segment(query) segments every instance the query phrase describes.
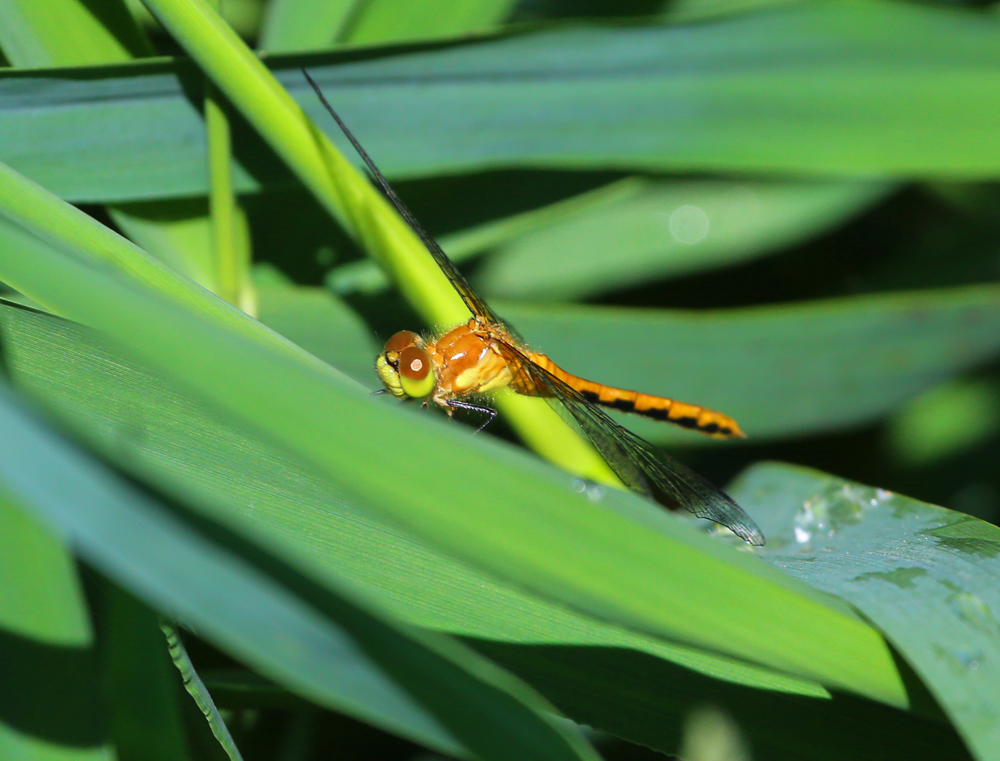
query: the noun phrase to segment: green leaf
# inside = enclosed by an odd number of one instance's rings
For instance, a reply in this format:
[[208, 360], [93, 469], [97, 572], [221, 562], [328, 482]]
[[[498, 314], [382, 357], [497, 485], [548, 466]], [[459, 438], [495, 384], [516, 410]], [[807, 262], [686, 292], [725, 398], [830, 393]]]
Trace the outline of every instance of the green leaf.
[[190, 658], [177, 627], [160, 618], [159, 627], [166, 639], [172, 661], [183, 681], [184, 686], [190, 697], [195, 703], [219, 747], [231, 761], [242, 761], [242, 757], [222, 716]]
[[[475, 275], [475, 285], [488, 295], [519, 299], [572, 299], [648, 282], [652, 279], [689, 274], [741, 262], [818, 235], [883, 199], [892, 187], [883, 183], [831, 181], [822, 182], [734, 181], [655, 181], [631, 177], [553, 204], [442, 237], [439, 242], [454, 262], [486, 250], [491, 252]], [[358, 261], [333, 269], [326, 277], [327, 286], [337, 294], [377, 292], [389, 284], [384, 274], [372, 261]]]
[[[1000, 302], [996, 285], [856, 297], [820, 302], [704, 312], [673, 312], [614, 308], [501, 304], [497, 308], [529, 341], [570, 372], [604, 383], [655, 393], [718, 409], [737, 419], [752, 441], [859, 425], [886, 415], [934, 384], [996, 356], [1000, 349]], [[628, 427], [653, 440], [700, 444], [713, 440], [658, 423], [628, 418]]]
[[308, 51], [330, 46], [334, 41], [359, 4], [356, 0], [271, 0], [267, 6], [261, 32], [260, 47], [270, 53]]
[[259, 300], [259, 319], [265, 324], [340, 370], [361, 384], [373, 388], [379, 385], [373, 369], [374, 359], [379, 349], [369, 328], [345, 303], [334, 297], [326, 289], [303, 287], [280, 282], [257, 271], [256, 284]]
[[896, 460], [911, 467], [923, 467], [933, 462], [952, 457], [989, 439], [1000, 429], [1000, 389], [995, 381], [988, 379], [955, 379], [936, 386], [904, 406], [890, 422], [887, 433], [890, 447]]
[[152, 53], [150, 44], [134, 21], [122, 0], [5, 0], [0, 6], [0, 46], [13, 66], [38, 68], [60, 66], [100, 65], [125, 61]]
[[[131, 473], [166, 490], [187, 493], [196, 483], [203, 499], [242, 513], [241, 523], [319, 575], [354, 579], [369, 589], [382, 606], [413, 625], [465, 635], [471, 645], [526, 679], [573, 719], [669, 752], [677, 750], [678, 727], [690, 704], [710, 703], [727, 706], [747, 729], [756, 746], [790, 753], [791, 758], [834, 758], [883, 759], [889, 748], [924, 748], [943, 757], [958, 758], [962, 747], [948, 730], [905, 713], [841, 695], [834, 698], [817, 685], [706, 652], [649, 637], [577, 613], [499, 581], [425, 544], [355, 503], [280, 449], [239, 429], [232, 422], [106, 346], [82, 328], [51, 316], [0, 304], [0, 324], [9, 352], [9, 369], [16, 384], [81, 431], [97, 449], [120, 458]], [[247, 685], [223, 685], [211, 680], [218, 699], [246, 706]], [[283, 705], [270, 687], [262, 705]], [[263, 287], [265, 308], [270, 287]]]
[[212, 235], [215, 293], [250, 314], [256, 314], [256, 297], [250, 279], [251, 251], [247, 221], [237, 201], [232, 184], [232, 145], [230, 121], [224, 110], [224, 104], [214, 85], [207, 83], [204, 102], [209, 171], [209, 207]]
[[115, 754], [105, 745], [98, 663], [83, 593], [72, 559], [60, 537], [30, 514], [5, 486], [0, 486], [0, 577], [4, 580], [0, 587], [0, 671], [3, 675], [3, 688], [0, 692], [0, 757], [28, 761], [111, 761]]
[[[1000, 147], [980, 125], [1000, 110], [993, 79], [1000, 64], [1000, 40], [989, 16], [912, 4], [837, 0], [802, 4], [690, 26], [559, 28], [419, 52], [378, 51], [373, 60], [357, 61], [354, 53], [268, 59], [289, 91], [325, 132], [335, 132], [297, 68], [305, 63], [389, 176], [412, 177], [506, 167], [597, 168], [887, 176], [992, 178], [1000, 169]], [[81, 201], [130, 200], [207, 194], [202, 118], [183, 93], [192, 71], [183, 64], [161, 63], [82, 71], [0, 74], [0, 158], [65, 198]], [[257, 143], [237, 134], [236, 151], [244, 165], [233, 177], [238, 190], [248, 190], [264, 179], [287, 178]], [[893, 35], [871, 34], [869, 30], [893, 28]]]
[[99, 609], [110, 720], [118, 761], [186, 761], [189, 757], [180, 708], [182, 696], [178, 675], [170, 661], [165, 640], [159, 627], [156, 614], [120, 588], [102, 579]]
[[475, 281], [488, 295], [510, 299], [571, 300], [671, 276], [684, 275], [741, 262], [822, 233], [884, 198], [891, 187], [880, 183], [848, 182], [685, 181], [655, 182], [639, 180], [628, 197], [503, 242], [486, 261]]
[[[183, 516], [146, 496], [56, 436], [17, 407], [5, 390], [0, 395], [0, 419], [9, 436], [0, 441], [0, 484], [23, 499], [28, 510], [59, 526], [88, 561], [153, 605], [183, 618], [226, 649], [318, 701], [435, 748], [462, 755], [461, 742], [483, 759], [509, 759], [508, 751], [524, 758], [551, 759], [593, 758], [581, 742], [555, 728], [522, 701], [545, 707], [527, 688], [449, 640], [399, 627], [371, 613], [358, 595], [326, 579], [322, 588], [289, 567], [267, 557], [265, 551], [224, 532], [198, 530]], [[399, 684], [392, 683], [382, 672], [388, 672]]]
[[882, 490], [867, 487], [814, 471], [776, 463], [753, 467], [738, 480], [733, 495], [745, 505], [758, 508], [770, 542], [763, 555], [779, 568], [847, 601], [883, 631], [903, 657], [923, 679], [978, 759], [1000, 759], [1000, 723], [997, 712], [1000, 699], [1000, 596], [995, 582], [1000, 572], [1000, 529], [983, 521]]
[[352, 19], [343, 36], [344, 41], [354, 44], [394, 42], [427, 39], [435, 39], [486, 32], [500, 23], [518, 3], [517, 0], [426, 0], [420, 3], [414, 3], [409, 0], [368, 0]]

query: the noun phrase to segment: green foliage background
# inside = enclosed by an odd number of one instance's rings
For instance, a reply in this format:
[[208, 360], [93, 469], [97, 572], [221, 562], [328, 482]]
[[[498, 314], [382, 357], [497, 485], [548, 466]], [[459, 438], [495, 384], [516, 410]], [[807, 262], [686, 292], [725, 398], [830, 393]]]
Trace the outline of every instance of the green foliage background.
[[[0, 0], [0, 280], [6, 289], [0, 305], [0, 759], [648, 759], [1000, 758], [999, 470], [1000, 236], [1000, 22], [987, 3], [873, 1], [329, 0]], [[608, 486], [603, 463], [542, 404], [503, 395], [491, 437], [370, 395], [378, 343], [400, 328], [439, 329], [466, 318], [462, 306], [413, 236], [366, 181], [299, 71], [306, 66], [426, 226], [526, 340], [581, 376], [711, 406], [734, 416], [751, 438], [723, 444], [641, 421], [622, 421], [728, 488], [767, 533], [760, 550]]]

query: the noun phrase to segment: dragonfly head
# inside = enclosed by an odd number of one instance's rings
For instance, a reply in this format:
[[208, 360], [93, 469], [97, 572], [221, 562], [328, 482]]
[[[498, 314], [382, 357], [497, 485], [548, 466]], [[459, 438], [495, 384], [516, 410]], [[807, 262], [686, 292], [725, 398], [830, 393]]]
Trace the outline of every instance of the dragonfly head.
[[433, 363], [424, 341], [419, 335], [410, 331], [400, 331], [390, 338], [376, 361], [376, 370], [380, 379], [390, 393], [398, 398], [425, 398], [433, 392], [436, 384], [436, 375]]

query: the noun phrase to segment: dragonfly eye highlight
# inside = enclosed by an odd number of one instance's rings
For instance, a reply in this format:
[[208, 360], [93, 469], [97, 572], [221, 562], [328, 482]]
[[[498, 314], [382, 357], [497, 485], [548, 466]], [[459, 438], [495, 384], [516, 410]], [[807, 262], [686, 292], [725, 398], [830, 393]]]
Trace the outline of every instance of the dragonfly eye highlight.
[[432, 393], [436, 384], [436, 377], [430, 356], [426, 350], [418, 346], [411, 346], [399, 352], [397, 369], [400, 386], [405, 395], [415, 398], [424, 398]]

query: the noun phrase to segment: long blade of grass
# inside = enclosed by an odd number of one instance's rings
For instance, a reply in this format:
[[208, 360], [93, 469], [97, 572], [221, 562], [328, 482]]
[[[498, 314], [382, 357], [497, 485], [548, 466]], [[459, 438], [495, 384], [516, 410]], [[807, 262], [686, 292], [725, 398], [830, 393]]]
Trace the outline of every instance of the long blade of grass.
[[995, 581], [1000, 570], [1000, 528], [975, 518], [811, 470], [786, 465], [768, 464], [754, 467], [739, 478], [735, 492], [744, 503], [766, 507], [763, 526], [779, 539], [764, 553], [773, 564], [851, 603], [881, 628], [912, 667], [923, 678], [977, 758], [984, 761], [1000, 759], [1000, 724], [996, 708], [1000, 701], [1000, 598]]
[[176, 626], [165, 620], [161, 620], [160, 627], [166, 639], [172, 661], [180, 674], [185, 688], [205, 718], [214, 737], [231, 761], [242, 761], [242, 756], [234, 741], [232, 736], [204, 683], [198, 674], [187, 652]]
[[[761, 566], [681, 527], [664, 514], [654, 528], [589, 503], [567, 489], [565, 480], [526, 457], [484, 441], [467, 442], [457, 431], [427, 425], [348, 390], [336, 379], [260, 342], [239, 339], [237, 333], [180, 308], [114, 273], [85, 264], [76, 256], [62, 255], [9, 225], [14, 250], [31, 250], [33, 255], [0, 257], [0, 276], [29, 295], [38, 294], [65, 314], [96, 327], [140, 357], [296, 453], [362, 502], [381, 511], [454, 554], [546, 596], [645, 631], [696, 644], [898, 703], [902, 685], [876, 632], [787, 585], [781, 576], [763, 575]], [[439, 463], [461, 463], [462, 471], [477, 473], [477, 488], [463, 494], [460, 508], [440, 498], [454, 487], [454, 474]], [[0, 175], [0, 207], [14, 226], [22, 222], [8, 196], [23, 198], [22, 181], [10, 172]], [[68, 213], [52, 198], [44, 208], [59, 217]], [[394, 430], [390, 438], [355, 433]], [[643, 503], [622, 494], [622, 506]], [[426, 443], [417, 451], [408, 442], [420, 439]], [[746, 623], [768, 619], [766, 628]], [[636, 578], [657, 580], [636, 586]]]
[[[24, 501], [27, 509], [59, 527], [93, 565], [155, 606], [188, 621], [211, 638], [318, 701], [450, 753], [472, 752], [485, 759], [527, 758], [540, 759], [595, 759], [584, 743], [535, 713], [547, 706], [527, 688], [449, 640], [397, 626], [371, 612], [355, 593], [328, 581], [322, 589], [291, 569], [268, 559], [263, 551], [224, 533], [200, 531], [52, 433], [15, 405], [5, 389], [0, 392], [0, 419], [9, 435], [0, 444], [0, 482]], [[388, 672], [403, 688], [391, 682], [382, 672]]]
[[[286, 88], [328, 135], [336, 132], [301, 78], [299, 67], [306, 64], [391, 179], [515, 167], [590, 168], [874, 177], [991, 178], [1000, 170], [1000, 152], [983, 123], [1000, 110], [995, 79], [1000, 60], [994, 20], [987, 15], [910, 3], [835, 1], [807, 3], [690, 26], [584, 27], [556, 28], [416, 52], [390, 49], [370, 52], [363, 61], [352, 51], [268, 59]], [[182, 89], [192, 71], [182, 63], [161, 63], [106, 70], [0, 74], [0, 158], [63, 197], [93, 202], [207, 194], [203, 124]], [[289, 180], [258, 144], [237, 137], [236, 149], [245, 165], [234, 176], [238, 191], [259, 187], [260, 180]], [[893, 35], [872, 35], [866, 29], [894, 29]]]

